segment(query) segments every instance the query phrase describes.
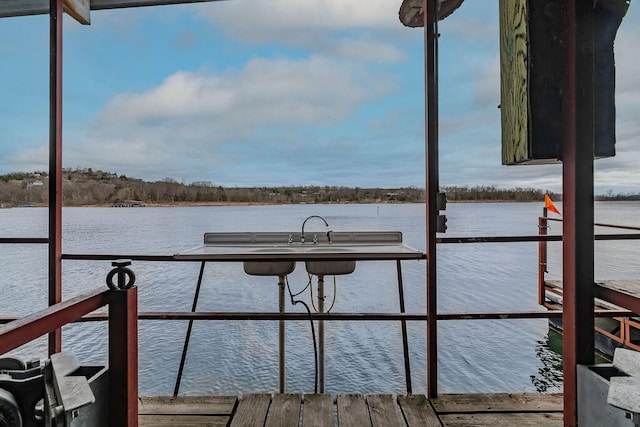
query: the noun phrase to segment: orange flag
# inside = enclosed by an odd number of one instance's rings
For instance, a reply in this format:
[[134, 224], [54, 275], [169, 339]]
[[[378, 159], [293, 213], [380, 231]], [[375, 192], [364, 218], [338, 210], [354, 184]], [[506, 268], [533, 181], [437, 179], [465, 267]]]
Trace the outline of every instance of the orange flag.
[[545, 206], [544, 206], [548, 211], [553, 212], [559, 215], [561, 215], [561, 213], [556, 207], [553, 203], [548, 195], [549, 194], [545, 194]]

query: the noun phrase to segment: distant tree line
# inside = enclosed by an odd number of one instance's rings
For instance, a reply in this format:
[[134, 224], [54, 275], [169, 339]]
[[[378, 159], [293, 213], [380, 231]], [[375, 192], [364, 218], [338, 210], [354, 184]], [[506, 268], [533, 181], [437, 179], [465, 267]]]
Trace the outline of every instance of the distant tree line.
[[448, 201], [511, 201], [516, 202], [539, 201], [543, 200], [545, 193], [549, 194], [554, 200], [560, 200], [561, 196], [551, 192], [532, 188], [523, 188], [519, 187], [510, 189], [499, 188], [495, 186], [477, 186], [469, 187], [465, 186], [461, 187], [453, 186], [443, 187], [442, 191], [446, 193]]
[[[63, 205], [68, 206], [78, 206], [130, 204], [135, 201], [145, 204], [197, 204], [220, 203], [279, 204], [320, 203], [420, 202], [425, 200], [424, 189], [410, 187], [389, 189], [333, 186], [236, 187], [226, 187], [215, 185], [208, 181], [201, 181], [188, 184], [180, 183], [171, 178], [150, 182], [98, 170], [86, 169], [64, 169], [62, 186], [63, 190]], [[48, 200], [48, 191], [49, 181], [47, 172], [16, 173], [0, 176], [0, 202], [7, 206], [34, 205], [46, 205]]]
[[[63, 169], [62, 193], [64, 206], [102, 206], [138, 204], [152, 205], [237, 203], [260, 204], [339, 203], [412, 203], [425, 201], [425, 189], [413, 187], [395, 188], [372, 188], [329, 186], [234, 187], [223, 187], [204, 180], [187, 184], [178, 182], [171, 178], [151, 182], [90, 168]], [[48, 202], [49, 180], [46, 172], [0, 174], [0, 203], [5, 207], [25, 205], [45, 206]], [[545, 191], [532, 188], [505, 189], [494, 186], [448, 186], [440, 189], [446, 193], [448, 201], [512, 201], [516, 202], [542, 201]], [[597, 196], [601, 200], [640, 200], [640, 194], [630, 195], [614, 195], [611, 191], [603, 196]], [[560, 195], [549, 193], [555, 201], [562, 199]]]

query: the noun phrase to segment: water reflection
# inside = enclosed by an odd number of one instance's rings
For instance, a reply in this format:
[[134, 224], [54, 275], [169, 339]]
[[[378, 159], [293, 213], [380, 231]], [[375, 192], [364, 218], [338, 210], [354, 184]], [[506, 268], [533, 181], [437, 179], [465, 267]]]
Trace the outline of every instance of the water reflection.
[[541, 393], [545, 393], [562, 391], [563, 383], [562, 348], [562, 336], [553, 330], [549, 330], [548, 334], [541, 340], [538, 340], [536, 344], [536, 355], [543, 365], [538, 368], [538, 375], [531, 375], [530, 378], [537, 391]]

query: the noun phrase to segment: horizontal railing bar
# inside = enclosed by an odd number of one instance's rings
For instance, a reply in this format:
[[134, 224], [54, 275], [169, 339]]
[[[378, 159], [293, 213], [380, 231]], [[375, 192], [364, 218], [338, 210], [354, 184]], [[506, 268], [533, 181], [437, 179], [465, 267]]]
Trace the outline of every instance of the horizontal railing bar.
[[[141, 255], [119, 254], [62, 254], [61, 257], [64, 260], [100, 260], [111, 261], [119, 259], [128, 259], [134, 261], [143, 261], [166, 262], [175, 262], [194, 261], [190, 260], [177, 259], [172, 255]], [[195, 261], [202, 262], [197, 260]]]
[[[259, 312], [249, 313], [223, 312], [219, 313], [213, 312], [139, 312], [139, 318], [145, 320], [188, 320], [192, 314], [194, 320], [309, 320], [308, 313], [263, 313]], [[520, 319], [555, 318], [562, 317], [562, 311], [521, 311], [517, 312], [462, 312], [440, 313], [436, 316], [438, 320], [484, 320]], [[415, 321], [428, 321], [427, 315], [420, 313], [313, 313], [311, 317], [315, 320], [360, 321], [396, 321], [400, 320]], [[627, 310], [604, 310], [594, 312], [594, 316], [599, 317], [618, 316], [632, 314]]]
[[47, 244], [50, 240], [47, 238], [0, 238], [0, 244]]
[[605, 227], [610, 228], [623, 229], [640, 231], [640, 227], [632, 226], [626, 226], [610, 224], [600, 223], [594, 223], [595, 226]]
[[562, 235], [532, 235], [530, 236], [488, 236], [466, 237], [445, 237], [437, 238], [435, 242], [444, 244], [455, 243], [498, 243], [521, 242], [557, 241], [562, 241]]
[[0, 354], [3, 354], [63, 326], [79, 319], [84, 315], [93, 311], [107, 304], [111, 290], [101, 288], [83, 294], [29, 315], [15, 320], [0, 327]]
[[[562, 241], [562, 235], [533, 235], [529, 236], [488, 236], [466, 237], [442, 237], [436, 239], [437, 243], [449, 244], [454, 243], [494, 243], [527, 242]], [[127, 254], [62, 254], [61, 258], [67, 260], [103, 260], [130, 259], [134, 261], [177, 262], [202, 262], [202, 259], [180, 259], [176, 258], [172, 255], [147, 255], [141, 254], [137, 255]], [[595, 240], [601, 241], [610, 240], [640, 240], [640, 233], [633, 234], [600, 234], [594, 236]], [[237, 262], [246, 261], [241, 256], [236, 259], [212, 260], [209, 262]], [[304, 255], [296, 256], [287, 255], [283, 254], [282, 259], [296, 259], [305, 260]], [[384, 257], [379, 259], [375, 259], [367, 258], [367, 260], [374, 261], [385, 261], [390, 259]], [[416, 259], [426, 259], [426, 254], [421, 257]], [[352, 258], [358, 260], [357, 255]]]
[[[139, 312], [138, 316], [139, 320], [256, 320], [260, 321], [275, 320], [304, 321], [309, 319], [309, 315], [305, 313], [245, 312]], [[562, 310], [544, 311], [492, 312], [460, 312], [440, 313], [436, 316], [438, 320], [492, 320], [562, 318]], [[310, 316], [315, 320], [356, 321], [396, 321], [400, 320], [413, 321], [428, 321], [427, 314], [416, 313], [315, 313]], [[594, 312], [594, 317], [609, 317], [628, 316], [634, 314], [629, 310], [598, 310]], [[108, 313], [94, 313], [88, 314], [77, 320], [78, 322], [103, 321], [108, 319]], [[8, 322], [15, 319], [8, 317], [0, 317], [0, 323]]]
[[[67, 260], [104, 260], [129, 259], [133, 261], [176, 262], [239, 262], [247, 261], [247, 257], [240, 255], [223, 259], [211, 259], [209, 260], [200, 258], [188, 259], [180, 259], [170, 255], [141, 255], [119, 254], [62, 254], [62, 259]], [[368, 256], [365, 258], [360, 257], [356, 254], [352, 255], [342, 256], [339, 258], [334, 258], [328, 255], [322, 259], [328, 261], [334, 260], [373, 261], [396, 261], [397, 259], [409, 261], [412, 260], [423, 260], [427, 258], [425, 254], [418, 254], [409, 258], [404, 258], [401, 254], [399, 259], [394, 256], [384, 255]], [[309, 258], [303, 254], [283, 254], [274, 259], [290, 261], [305, 261]], [[255, 259], [251, 258], [251, 262], [272, 262], [274, 258]]]
[[[537, 242], [562, 241], [562, 235], [533, 235], [529, 236], [489, 236], [467, 237], [459, 237], [437, 238], [437, 243], [442, 243], [446, 244], [455, 243], [500, 243], [523, 242]], [[632, 234], [599, 234], [594, 236], [594, 239], [599, 241], [618, 240], [640, 240], [640, 233], [636, 233]]]
[[[612, 224], [604, 223], [594, 223], [594, 226], [598, 226], [602, 227], [613, 228], [621, 229], [634, 230], [640, 231], [640, 227], [636, 226], [629, 226]], [[540, 219], [545, 219], [543, 220], [560, 222], [564, 221], [560, 218], [540, 217]]]

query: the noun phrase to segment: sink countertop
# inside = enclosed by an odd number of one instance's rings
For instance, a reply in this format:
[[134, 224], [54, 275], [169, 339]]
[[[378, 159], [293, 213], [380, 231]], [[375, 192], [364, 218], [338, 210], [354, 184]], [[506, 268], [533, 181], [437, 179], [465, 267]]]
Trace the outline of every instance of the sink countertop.
[[[393, 231], [375, 231], [331, 232], [331, 243], [328, 242], [326, 232], [305, 231], [305, 244], [300, 243], [301, 232], [235, 232], [205, 233], [203, 245], [175, 254], [176, 259], [190, 260], [249, 261], [264, 261], [281, 260], [296, 261], [319, 260], [358, 260], [425, 259], [425, 254], [421, 251], [402, 244], [402, 233]], [[318, 243], [313, 243], [313, 236], [317, 235]], [[290, 235], [294, 243], [287, 243]]]

